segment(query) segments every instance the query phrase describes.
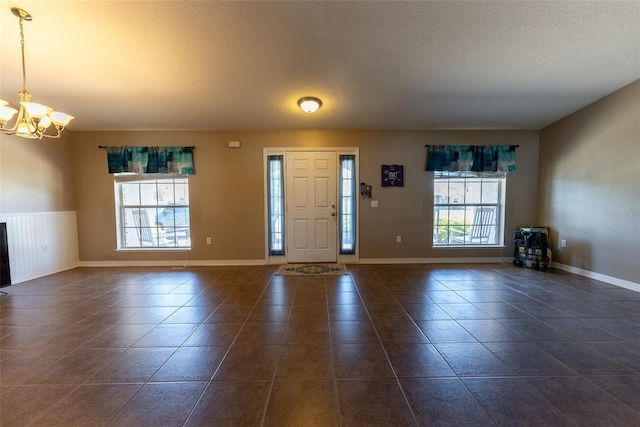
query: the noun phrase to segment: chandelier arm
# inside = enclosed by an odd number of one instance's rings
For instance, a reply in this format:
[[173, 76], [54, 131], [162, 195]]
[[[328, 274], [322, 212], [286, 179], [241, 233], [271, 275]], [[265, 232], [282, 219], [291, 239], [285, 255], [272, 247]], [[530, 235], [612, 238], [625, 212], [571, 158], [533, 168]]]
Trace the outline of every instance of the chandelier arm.
[[[37, 127], [36, 134], [39, 140], [40, 139], [56, 139], [61, 137], [61, 133], [64, 129], [64, 127], [60, 128], [60, 127], [54, 125], [44, 129], [38, 128]], [[47, 133], [46, 133], [50, 128], [54, 128], [56, 132], [55, 134]]]
[[52, 134], [40, 133], [38, 134], [40, 135], [38, 139], [42, 139], [43, 137], [47, 139], [55, 139], [60, 138], [61, 134], [58, 130], [57, 134], [51, 135]]

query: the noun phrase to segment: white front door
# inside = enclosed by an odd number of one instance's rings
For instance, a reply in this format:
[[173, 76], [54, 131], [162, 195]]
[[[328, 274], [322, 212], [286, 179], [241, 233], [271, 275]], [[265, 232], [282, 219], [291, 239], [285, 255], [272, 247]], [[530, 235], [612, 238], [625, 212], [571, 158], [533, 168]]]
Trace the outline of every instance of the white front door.
[[286, 197], [286, 211], [287, 261], [291, 263], [296, 262], [337, 262], [337, 256], [337, 158], [337, 152], [287, 152], [286, 157], [286, 178], [287, 182]]

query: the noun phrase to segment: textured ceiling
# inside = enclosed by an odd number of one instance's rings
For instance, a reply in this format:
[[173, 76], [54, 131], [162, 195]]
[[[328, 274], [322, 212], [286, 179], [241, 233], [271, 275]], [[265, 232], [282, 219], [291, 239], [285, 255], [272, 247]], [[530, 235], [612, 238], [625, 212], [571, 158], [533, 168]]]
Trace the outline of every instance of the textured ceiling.
[[[195, 1], [0, 1], [0, 6], [0, 98], [16, 104], [21, 84], [18, 20], [9, 12], [12, 6], [22, 7], [33, 15], [33, 21], [25, 23], [27, 79], [34, 100], [77, 116], [68, 128], [75, 130], [243, 130], [294, 129], [538, 129], [640, 78], [640, 1], [426, 2], [339, 1], [235, 2]], [[308, 95], [320, 97], [325, 105], [313, 115], [302, 113], [296, 105], [297, 98]]]

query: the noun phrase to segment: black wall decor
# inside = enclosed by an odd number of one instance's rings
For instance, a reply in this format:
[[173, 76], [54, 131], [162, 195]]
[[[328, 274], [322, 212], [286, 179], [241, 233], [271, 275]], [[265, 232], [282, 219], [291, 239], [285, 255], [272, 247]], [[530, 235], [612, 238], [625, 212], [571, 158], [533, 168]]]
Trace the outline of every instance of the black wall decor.
[[403, 177], [404, 165], [382, 165], [382, 187], [402, 187], [404, 184], [404, 175]]

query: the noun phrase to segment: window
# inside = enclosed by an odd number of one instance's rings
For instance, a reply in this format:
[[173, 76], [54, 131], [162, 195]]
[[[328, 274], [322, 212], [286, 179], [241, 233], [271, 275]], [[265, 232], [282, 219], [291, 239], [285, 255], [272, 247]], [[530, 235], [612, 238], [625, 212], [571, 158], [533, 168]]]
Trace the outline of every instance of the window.
[[115, 191], [116, 213], [118, 236], [118, 249], [142, 248], [147, 249], [164, 249], [168, 248], [191, 249], [190, 235], [189, 198], [188, 177], [171, 175], [155, 175], [151, 178], [128, 174], [116, 174], [115, 179]]
[[434, 210], [433, 243], [435, 247], [450, 246], [502, 246], [504, 242], [504, 199], [506, 180], [504, 173], [450, 172], [443, 172], [435, 171], [434, 176]]
[[356, 183], [355, 170], [355, 155], [340, 155], [340, 164], [339, 225], [340, 249], [340, 254], [355, 254], [355, 200]]
[[269, 255], [284, 255], [284, 186], [283, 155], [271, 155], [267, 157], [267, 179], [268, 215], [269, 217], [268, 232]]

